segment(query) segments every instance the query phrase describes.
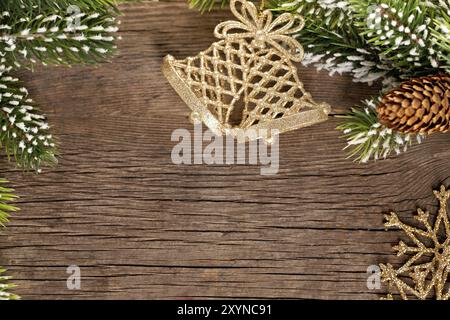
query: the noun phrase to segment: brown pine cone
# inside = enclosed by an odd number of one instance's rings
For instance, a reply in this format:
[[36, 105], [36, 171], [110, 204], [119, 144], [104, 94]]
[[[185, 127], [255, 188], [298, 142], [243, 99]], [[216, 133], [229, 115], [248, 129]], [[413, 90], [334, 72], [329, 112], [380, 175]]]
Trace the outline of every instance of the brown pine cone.
[[378, 116], [380, 123], [394, 130], [404, 133], [415, 133], [430, 134], [434, 132], [446, 132], [450, 131], [450, 75], [446, 74], [440, 74], [433, 76], [416, 78], [403, 83], [397, 88], [391, 91], [383, 97], [381, 102], [377, 108]]

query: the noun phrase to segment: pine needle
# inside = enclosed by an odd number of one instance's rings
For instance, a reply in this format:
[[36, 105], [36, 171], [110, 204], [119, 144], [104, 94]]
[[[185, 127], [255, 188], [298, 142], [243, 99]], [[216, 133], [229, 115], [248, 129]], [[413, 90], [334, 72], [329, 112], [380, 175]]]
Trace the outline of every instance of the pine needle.
[[[9, 222], [9, 214], [13, 212], [17, 212], [19, 209], [16, 207], [9, 204], [14, 201], [18, 198], [14, 193], [13, 189], [5, 187], [4, 186], [7, 182], [6, 180], [0, 179], [0, 227], [5, 227], [6, 223]], [[0, 300], [16, 300], [20, 297], [16, 295], [9, 292], [12, 289], [16, 286], [8, 282], [11, 278], [11, 277], [3, 275], [7, 270], [0, 268]]]

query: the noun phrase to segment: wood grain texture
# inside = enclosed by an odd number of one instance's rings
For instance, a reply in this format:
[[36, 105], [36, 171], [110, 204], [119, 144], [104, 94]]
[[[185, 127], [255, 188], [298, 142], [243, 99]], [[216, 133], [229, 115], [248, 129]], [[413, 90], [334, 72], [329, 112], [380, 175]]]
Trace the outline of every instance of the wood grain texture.
[[[366, 288], [366, 267], [379, 262], [396, 262], [391, 246], [402, 233], [395, 231], [384, 232], [382, 213], [392, 209], [407, 217], [418, 205], [433, 210], [437, 205], [430, 191], [441, 183], [450, 184], [450, 140], [448, 135], [436, 135], [404, 155], [381, 162], [361, 166], [346, 159], [342, 149], [345, 145], [335, 128], [340, 121], [335, 118], [310, 128], [285, 134], [281, 138], [279, 175], [266, 177], [259, 175], [259, 166], [178, 166], [171, 163], [171, 132], [178, 128], [192, 128], [187, 119], [188, 109], [162, 76], [160, 66], [163, 56], [169, 53], [179, 57], [195, 54], [213, 42], [212, 28], [220, 21], [229, 17], [227, 11], [218, 10], [202, 16], [187, 7], [183, 0], [169, 3], [144, 3], [123, 6], [121, 53], [112, 62], [98, 67], [38, 68], [35, 73], [19, 72], [20, 76], [49, 117], [60, 143], [60, 165], [37, 176], [16, 170], [3, 159], [0, 163], [2, 175], [11, 181], [21, 198], [18, 204], [22, 208], [0, 237], [0, 264], [8, 268], [18, 286], [16, 292], [27, 299], [80, 299], [223, 298], [378, 299], [383, 290], [371, 291]], [[312, 69], [300, 69], [300, 76], [317, 101], [325, 100], [337, 107], [334, 112], [339, 113], [378, 90], [353, 83], [347, 77], [329, 77]], [[72, 292], [66, 288], [66, 267], [73, 264], [80, 265], [82, 274], [82, 290]]]

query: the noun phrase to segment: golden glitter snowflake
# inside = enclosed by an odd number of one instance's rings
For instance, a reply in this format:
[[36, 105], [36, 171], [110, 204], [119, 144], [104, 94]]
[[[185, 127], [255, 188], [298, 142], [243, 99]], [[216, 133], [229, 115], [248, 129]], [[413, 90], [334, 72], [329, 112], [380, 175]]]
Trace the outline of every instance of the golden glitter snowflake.
[[[407, 300], [409, 296], [414, 296], [419, 299], [426, 299], [433, 298], [439, 300], [448, 300], [450, 297], [450, 289], [447, 282], [450, 269], [450, 230], [449, 217], [447, 211], [447, 203], [450, 196], [450, 191], [447, 191], [445, 187], [441, 186], [440, 191], [434, 191], [435, 196], [439, 201], [440, 207], [434, 223], [430, 213], [419, 209], [417, 210], [417, 214], [414, 218], [423, 226], [422, 228], [410, 226], [402, 222], [394, 212], [386, 216], [386, 221], [385, 226], [388, 228], [393, 227], [398, 228], [404, 231], [411, 241], [411, 246], [401, 241], [393, 249], [398, 252], [397, 256], [408, 256], [406, 263], [397, 270], [390, 264], [380, 264], [382, 281], [388, 283], [389, 287], [395, 286], [399, 293], [402, 299]], [[388, 298], [393, 299], [392, 294], [388, 294]]]

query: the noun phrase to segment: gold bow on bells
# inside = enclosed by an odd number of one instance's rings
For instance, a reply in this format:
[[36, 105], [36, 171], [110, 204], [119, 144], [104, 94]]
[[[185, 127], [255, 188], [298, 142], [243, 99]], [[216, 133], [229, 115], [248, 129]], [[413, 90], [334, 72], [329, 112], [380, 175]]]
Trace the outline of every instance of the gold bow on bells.
[[[192, 109], [191, 119], [196, 122], [201, 121], [217, 135], [232, 135], [242, 142], [262, 138], [270, 142], [270, 132], [280, 133], [297, 129], [326, 121], [331, 108], [327, 103], [317, 104], [305, 90], [293, 62], [299, 62], [303, 59], [304, 51], [300, 43], [290, 35], [299, 32], [304, 26], [304, 18], [286, 12], [274, 19], [271, 10], [258, 11], [253, 3], [245, 0], [231, 0], [231, 10], [238, 21], [226, 21], [216, 26], [214, 34], [219, 40], [196, 56], [178, 60], [169, 55], [164, 58], [163, 72], [170, 83], [184, 101]], [[257, 134], [248, 135], [249, 130]]]
[[[253, 3], [246, 1], [233, 1], [231, 3], [231, 11], [236, 16], [239, 21], [226, 21], [216, 26], [214, 34], [218, 39], [224, 39], [228, 41], [234, 41], [242, 39], [253, 39], [251, 44], [256, 48], [261, 48], [272, 47], [280, 53], [284, 57], [293, 61], [300, 62], [303, 60], [304, 50], [301, 44], [290, 35], [298, 32], [302, 30], [305, 24], [303, 17], [286, 13], [279, 16], [274, 20], [271, 11], [267, 10], [259, 13]], [[242, 4], [241, 11], [237, 7], [238, 2]]]

